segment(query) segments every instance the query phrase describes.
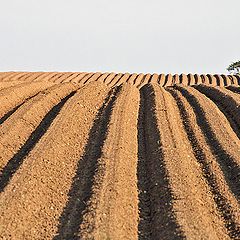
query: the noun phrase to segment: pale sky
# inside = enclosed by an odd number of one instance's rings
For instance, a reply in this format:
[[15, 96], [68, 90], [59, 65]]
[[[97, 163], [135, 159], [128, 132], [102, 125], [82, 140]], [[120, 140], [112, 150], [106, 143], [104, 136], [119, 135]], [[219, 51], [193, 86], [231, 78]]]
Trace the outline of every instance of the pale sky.
[[0, 0], [0, 71], [79, 71], [124, 72], [163, 73], [227, 73], [226, 68], [232, 61], [240, 60], [240, 0], [150, 0], [26, 0]]

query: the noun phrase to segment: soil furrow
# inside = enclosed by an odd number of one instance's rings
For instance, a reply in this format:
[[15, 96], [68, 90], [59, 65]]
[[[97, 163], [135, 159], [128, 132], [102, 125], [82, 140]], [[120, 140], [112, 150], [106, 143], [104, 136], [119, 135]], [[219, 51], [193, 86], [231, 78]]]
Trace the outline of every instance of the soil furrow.
[[21, 103], [12, 109], [8, 112], [4, 114], [5, 115], [1, 117], [0, 120], [0, 126], [2, 127], [1, 125], [13, 114], [24, 104], [33, 98], [38, 94], [40, 93], [36, 93], [36, 94], [25, 99], [24, 102]]
[[112, 107], [116, 99], [119, 89], [114, 89], [108, 96], [105, 100], [102, 106], [99, 110], [96, 116], [88, 136], [88, 142], [87, 142], [82, 156], [77, 165], [77, 169], [73, 178], [72, 184], [68, 194], [68, 201], [59, 219], [59, 224], [57, 234], [53, 239], [78, 239], [79, 235], [80, 227], [83, 217], [84, 211], [90, 198], [92, 194], [92, 187], [94, 179], [94, 175], [97, 167], [97, 159], [101, 156], [103, 144], [106, 137], [107, 131], [106, 131], [110, 118]]
[[0, 91], [4, 90], [5, 92], [5, 90], [14, 86], [16, 86], [21, 84], [24, 82], [18, 81], [11, 81], [9, 82], [0, 82]]
[[[9, 95], [11, 92], [11, 91], [18, 90], [20, 88], [22, 88], [26, 86], [28, 86], [32, 83], [26, 82], [28, 83], [24, 82], [19, 82], [19, 84], [15, 85], [14, 83], [13, 85], [3, 89], [0, 91], [0, 97]], [[9, 82], [2, 82], [5, 83], [12, 83], [11, 81]]]
[[29, 80], [33, 82], [43, 81], [47, 81], [45, 80], [48, 75], [51, 73], [49, 72], [38, 72], [40, 73], [32, 74], [33, 75], [29, 77], [28, 80], [29, 82]]
[[76, 77], [80, 75], [80, 73], [78, 72], [74, 73], [68, 73], [70, 74], [66, 77], [63, 76], [63, 77], [57, 80], [57, 83], [61, 83], [70, 82]]
[[210, 85], [216, 87], [217, 85], [217, 79], [215, 78], [216, 77], [211, 74], [207, 74], [207, 76], [209, 79], [209, 81]]
[[138, 87], [140, 90], [142, 86], [143, 87], [146, 83], [147, 84], [151, 78], [151, 74], [145, 74], [141, 80], [141, 82], [138, 86]]
[[10, 81], [22, 81], [22, 78], [25, 79], [23, 78], [30, 74], [33, 74], [28, 72], [24, 72], [22, 73], [14, 75], [16, 76], [11, 77]]
[[63, 80], [67, 80], [75, 73], [69, 72], [64, 72], [61, 76], [57, 76], [59, 77], [53, 80], [55, 83], [62, 83]]
[[36, 73], [28, 74], [30, 75], [26, 77], [24, 81], [30, 81], [28, 82], [34, 81], [36, 81], [34, 80], [45, 74], [44, 72], [34, 72]]
[[226, 76], [231, 80], [231, 84], [237, 86], [239, 86], [240, 85], [240, 81], [238, 80], [237, 76], [231, 75]]
[[131, 76], [131, 74], [130, 73], [126, 73], [124, 74], [123, 75], [120, 79], [119, 77], [118, 81], [113, 85], [116, 86], [120, 86], [122, 84], [126, 83]]
[[160, 86], [163, 86], [165, 82], [165, 74], [161, 74], [160, 73], [158, 82]]
[[169, 183], [169, 178], [164, 159], [164, 153], [162, 150], [161, 142], [162, 138], [157, 120], [156, 99], [154, 91], [151, 85], [148, 84], [140, 89], [141, 99], [140, 104], [138, 128], [138, 142], [139, 146], [138, 155], [139, 160], [138, 167], [139, 206], [140, 212], [139, 235], [139, 239], [182, 239], [180, 231], [173, 212], [172, 205], [173, 198], [171, 189]]
[[[189, 80], [186, 74], [181, 74], [179, 78], [179, 84], [185, 85], [189, 85]], [[176, 84], [178, 84], [177, 82]]]
[[9, 72], [5, 73], [2, 77], [1, 81], [8, 81], [8, 80], [10, 77], [15, 75], [17, 73], [15, 72]]
[[150, 82], [149, 83], [153, 84], [157, 84], [159, 79], [159, 75], [155, 73], [156, 74], [153, 74]]
[[44, 81], [48, 82], [51, 81], [51, 77], [52, 78], [59, 73], [55, 72], [47, 72], [43, 74], [36, 78], [32, 80], [33, 82]]
[[188, 85], [194, 85], [195, 83], [195, 79], [193, 75], [192, 74], [188, 74], [187, 76], [188, 80]]
[[126, 81], [132, 85], [134, 85], [134, 81], [135, 82], [138, 75], [135, 73], [131, 75], [130, 78]]
[[0, 80], [1, 82], [4, 81], [5, 78], [13, 73], [14, 72], [1, 72], [0, 75]]
[[[153, 104], [154, 108], [150, 105], [145, 106], [146, 110], [146, 117], [149, 117], [149, 121], [143, 127], [144, 130], [152, 129], [147, 137], [143, 140], [141, 145], [146, 145], [146, 159], [144, 164], [139, 161], [139, 179], [141, 179], [141, 170], [143, 170], [142, 180], [143, 186], [142, 201], [143, 211], [140, 204], [140, 215], [146, 216], [146, 220], [143, 218], [141, 239], [181, 239], [185, 238], [190, 239], [207, 239], [211, 235], [211, 239], [228, 238], [227, 233], [223, 230], [224, 224], [219, 216], [214, 202], [209, 192], [208, 186], [202, 177], [202, 170], [198, 165], [188, 138], [181, 120], [181, 116], [173, 97], [162, 88], [154, 85], [152, 86], [144, 86], [146, 93], [146, 100]], [[156, 123], [156, 127], [152, 127], [155, 125], [149, 115], [153, 115]], [[154, 132], [158, 132], [159, 136], [154, 140]], [[149, 162], [149, 156], [152, 156]]]
[[74, 174], [77, 170], [77, 165], [84, 153], [84, 148], [87, 142], [88, 134], [94, 119], [104, 100], [108, 94], [108, 89], [102, 85], [89, 83], [87, 86], [81, 88], [74, 96], [67, 101], [47, 131], [25, 159], [4, 190], [1, 194], [0, 203], [0, 226], [6, 226], [0, 229], [0, 236], [7, 238], [15, 237], [15, 239], [52, 239], [57, 232], [58, 220], [68, 199], [68, 193], [70, 189]]
[[[87, 203], [87, 207], [84, 212], [83, 221], [80, 225], [80, 235], [81, 239], [137, 239], [138, 232], [137, 228], [138, 222], [138, 204], [137, 181], [137, 120], [139, 104], [139, 94], [138, 89], [127, 84], [122, 87], [116, 99], [111, 103], [111, 107], [107, 106], [104, 116], [104, 136], [98, 144], [103, 150], [99, 149], [94, 164], [96, 168], [93, 180], [92, 191], [92, 195]], [[91, 161], [90, 157], [87, 161]]]
[[203, 84], [203, 79], [199, 76], [201, 75], [195, 74], [194, 73], [195, 83], [198, 84]]
[[[204, 178], [205, 178], [209, 186], [220, 215], [223, 219], [227, 230], [230, 237], [235, 239], [240, 233], [239, 204], [231, 191], [234, 192], [235, 196], [238, 196], [239, 190], [233, 183], [237, 184], [237, 180], [234, 175], [239, 173], [233, 169], [233, 173], [225, 168], [234, 163], [234, 166], [230, 166], [231, 168], [236, 166], [233, 158], [226, 153], [220, 144], [206, 118], [205, 113], [203, 109], [196, 98], [186, 90], [180, 87], [176, 87], [186, 98], [193, 108], [192, 110], [196, 116], [197, 124], [192, 123], [190, 112], [190, 109], [186, 109], [186, 105], [179, 94], [173, 90], [169, 90], [176, 100], [182, 116], [184, 126], [187, 133], [197, 160], [202, 168]], [[198, 132], [197, 125], [200, 126], [203, 136]], [[219, 167], [218, 163], [220, 162], [221, 168]], [[206, 146], [210, 149], [208, 151]], [[228, 177], [230, 173], [232, 176]], [[213, 109], [211, 112], [214, 113]]]
[[99, 77], [100, 79], [103, 74], [99, 72], [96, 73], [90, 78], [83, 83], [85, 84], [89, 84], [91, 82], [95, 81], [99, 81]]
[[151, 216], [150, 197], [148, 193], [150, 189], [149, 184], [150, 186], [150, 181], [148, 177], [147, 164], [146, 142], [145, 135], [145, 130], [144, 132], [145, 127], [144, 123], [145, 123], [144, 119], [146, 116], [144, 115], [145, 109], [145, 107], [143, 95], [143, 91], [140, 91], [140, 104], [138, 120], [138, 160], [137, 173], [138, 181], [139, 197], [138, 195], [139, 201], [139, 205], [138, 203], [139, 211], [139, 223], [138, 228], [139, 240], [147, 239], [151, 239]]
[[117, 74], [113, 73], [111, 73], [108, 77], [104, 79], [104, 83], [108, 85], [115, 77]]
[[198, 112], [198, 120], [201, 125], [202, 130], [205, 134], [206, 140], [216, 158], [221, 166], [232, 191], [240, 201], [240, 182], [238, 181], [240, 176], [240, 142], [233, 130], [231, 128], [228, 121], [225, 117], [221, 112], [217, 111], [216, 105], [211, 102], [203, 95], [194, 89], [190, 88], [185, 89], [185, 88], [178, 87], [178, 90], [182, 92], [182, 93], [196, 110], [194, 111]]
[[138, 89], [139, 87], [139, 89], [143, 86], [145, 79], [147, 76], [146, 74], [140, 74], [136, 80], [136, 85]]
[[[29, 146], [29, 142], [33, 142], [32, 140], [33, 136], [37, 136], [38, 132], [40, 137], [40, 131], [45, 129], [43, 127], [46, 121], [51, 118], [48, 115], [52, 112], [56, 112], [55, 110], [51, 112], [51, 109], [60, 109], [60, 107], [55, 107], [53, 106], [60, 104], [61, 107], [61, 101], [68, 100], [67, 95], [71, 96], [71, 92], [75, 91], [77, 87], [70, 83], [63, 84], [54, 86], [43, 92], [41, 92], [33, 98], [21, 105], [18, 109], [0, 128], [0, 170], [2, 170], [5, 166], [9, 159], [17, 159], [14, 154], [18, 156], [18, 149], [23, 152], [22, 148], [26, 149], [25, 145]], [[23, 130], [19, 133], [19, 129]]]
[[107, 73], [103, 73], [96, 81], [103, 83], [106, 83], [106, 79], [113, 73], [111, 73], [105, 72]]
[[202, 85], [194, 86], [194, 88], [204, 94], [213, 101], [224, 114], [227, 118], [228, 120], [240, 140], [240, 113], [239, 109], [240, 103], [240, 97], [235, 93], [229, 93], [231, 92], [229, 89], [227, 93], [220, 88], [215, 88], [207, 86]]
[[224, 80], [221, 75], [215, 74], [214, 76], [216, 79], [217, 86], [221, 86], [222, 87], [226, 85], [227, 84]]
[[41, 83], [31, 83], [26, 85], [18, 86], [5, 92], [4, 93], [4, 94], [0, 96], [0, 103], [1, 101], [0, 110], [0, 118], [1, 118], [10, 111], [17, 106], [24, 102], [25, 100], [43, 90], [44, 90], [53, 85], [52, 83], [43, 83], [39, 82]]
[[240, 87], [233, 86], [229, 86], [226, 88], [232, 91], [232, 92], [237, 93], [239, 94], [240, 92]]
[[13, 77], [14, 78], [16, 79], [18, 76], [22, 76], [26, 74], [25, 72], [15, 72], [11, 74], [4, 78], [4, 81], [11, 81]]
[[180, 82], [180, 76], [178, 74], [174, 74], [173, 77], [173, 85], [181, 83]]
[[[32, 132], [28, 139], [21, 147], [17, 152], [7, 163], [2, 169], [2, 166], [1, 165], [0, 183], [0, 192], [2, 192], [7, 185], [11, 179], [12, 177], [19, 168], [28, 154], [34, 147], [39, 141], [41, 138], [46, 132], [57, 115], [60, 111], [61, 109], [68, 99], [72, 97], [75, 93], [76, 92], [72, 92], [72, 93], [62, 99], [62, 101], [52, 108], [46, 115], [42, 120], [35, 130]], [[2, 162], [1, 160], [1, 164], [3, 166]]]
[[165, 83], [163, 85], [164, 87], [171, 86], [173, 83], [173, 78], [172, 74], [167, 74], [165, 77]]
[[57, 74], [53, 76], [50, 80], [52, 82], [56, 82], [56, 80], [57, 80], [62, 76], [66, 73], [64, 73], [58, 72]]
[[90, 75], [88, 74], [90, 73], [82, 72], [80, 73], [69, 81], [76, 83], [80, 83], [82, 79]]
[[110, 82], [109, 82], [106, 84], [110, 87], [114, 87], [119, 80], [125, 75], [121, 73], [118, 74], [113, 77], [115, 78], [112, 78]]
[[[27, 73], [17, 78], [17, 81], [27, 81], [25, 80], [29, 78], [27, 77], [34, 75], [34, 72], [27, 72]], [[13, 78], [10, 80], [12, 81], [15, 79]]]
[[93, 73], [89, 73], [84, 76], [80, 79], [79, 80], [79, 84], [83, 85], [89, 80], [93, 77], [94, 77], [95, 73], [91, 72]]
[[141, 73], [140, 75], [139, 73], [134, 81], [134, 86], [135, 84], [137, 88], [138, 87], [142, 80], [144, 76], [145, 75]]
[[49, 75], [48, 75], [46, 80], [52, 82], [54, 82], [56, 78], [57, 80], [62, 74], [63, 73], [55, 72], [51, 72], [53, 73], [49, 73]]
[[[154, 89], [156, 97], [156, 114], [161, 140], [161, 147], [164, 158], [164, 162], [167, 172], [169, 180], [169, 188], [171, 189], [172, 197], [172, 210], [176, 218], [175, 222], [179, 224], [180, 228], [180, 238], [186, 237], [188, 239], [209, 239], [219, 239], [220, 237], [227, 238], [227, 234], [223, 229], [224, 225], [223, 221], [220, 219], [214, 202], [212, 199], [212, 195], [209, 194], [209, 188], [202, 176], [202, 170], [197, 163], [191, 143], [190, 143], [181, 119], [181, 114], [177, 105], [173, 97], [162, 88], [154, 86]], [[184, 207], [187, 206], [188, 210]]]

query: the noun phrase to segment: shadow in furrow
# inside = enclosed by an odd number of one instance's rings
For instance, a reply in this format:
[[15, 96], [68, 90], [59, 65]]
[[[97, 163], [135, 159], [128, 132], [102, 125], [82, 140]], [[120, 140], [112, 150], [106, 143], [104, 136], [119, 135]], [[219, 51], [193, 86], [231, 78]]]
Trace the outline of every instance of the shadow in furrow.
[[107, 129], [109, 124], [113, 106], [122, 87], [118, 86], [112, 90], [108, 96], [105, 100], [103, 105], [99, 110], [92, 127], [90, 131], [88, 141], [85, 147], [84, 154], [78, 163], [77, 170], [73, 179], [72, 185], [69, 191], [68, 196], [68, 201], [59, 219], [59, 223], [57, 235], [53, 238], [56, 240], [63, 239], [79, 239], [80, 229], [80, 225], [83, 219], [84, 211], [87, 207], [87, 203], [92, 195], [92, 189], [94, 178], [95, 173], [98, 166], [98, 160], [102, 154], [102, 150], [107, 134]]
[[235, 133], [238, 137], [240, 140], [240, 129], [239, 110], [239, 106], [237, 102], [232, 99], [232, 97], [221, 93], [218, 89], [201, 85], [197, 85], [199, 86], [192, 86], [196, 89], [214, 102], [222, 113], [223, 113], [228, 120], [231, 126]]
[[154, 91], [151, 85], [148, 84], [140, 89], [140, 107], [138, 121], [138, 166], [137, 171], [139, 195], [139, 210], [140, 220], [138, 228], [140, 240], [147, 239], [183, 239], [183, 236], [177, 223], [175, 217], [172, 206], [173, 197], [169, 183], [169, 179], [164, 160], [164, 154], [161, 149], [161, 134], [159, 131], [156, 117], [155, 96]]
[[139, 240], [148, 239], [150, 239], [151, 233], [151, 216], [150, 201], [150, 197], [148, 193], [149, 189], [150, 180], [148, 177], [147, 166], [146, 155], [147, 157], [146, 150], [146, 143], [144, 131], [145, 128], [144, 123], [144, 102], [143, 93], [141, 89], [140, 92], [140, 106], [138, 120], [138, 160], [137, 175], [138, 181], [139, 197], [139, 207], [140, 211], [139, 213], [140, 221], [138, 226], [138, 230]]
[[39, 141], [41, 138], [46, 132], [55, 118], [58, 114], [63, 106], [69, 98], [73, 96], [76, 92], [77, 91], [75, 91], [70, 94], [64, 98], [63, 97], [62, 101], [52, 108], [46, 115], [36, 129], [32, 133], [28, 139], [25, 143], [19, 150], [8, 162], [1, 172], [0, 179], [0, 192], [2, 192], [9, 182], [14, 174], [18, 169], [21, 165], [23, 163], [24, 159]]
[[240, 91], [240, 87], [232, 86], [228, 86], [226, 87], [229, 91], [230, 90], [235, 93], [238, 93], [239, 95]]
[[4, 115], [4, 117], [3, 115], [1, 119], [0, 117], [0, 124], [2, 124], [15, 112], [24, 104], [31, 99], [38, 95], [39, 93], [36, 94], [24, 100], [25, 101], [15, 107]]
[[[170, 92], [176, 101], [180, 112], [183, 124], [189, 140], [192, 146], [193, 151], [196, 158], [200, 164], [203, 172], [203, 175], [207, 181], [220, 214], [224, 220], [225, 226], [227, 229], [230, 237], [234, 238], [240, 235], [240, 229], [233, 216], [233, 211], [230, 205], [227, 200], [222, 194], [218, 186], [215, 175], [212, 171], [208, 162], [205, 154], [203, 149], [199, 143], [197, 138], [191, 125], [188, 113], [182, 101], [176, 92], [173, 88], [166, 89]], [[239, 197], [239, 182], [237, 182], [237, 174], [239, 177], [239, 169], [229, 169], [228, 165], [233, 164], [230, 156], [224, 151], [218, 141], [205, 117], [204, 111], [194, 96], [190, 94], [184, 89], [178, 86], [173, 87], [178, 90], [185, 96], [187, 100], [191, 105], [197, 117], [197, 122], [200, 127], [211, 150], [216, 158], [224, 169], [230, 189], [234, 192], [237, 197]], [[236, 166], [231, 165], [231, 168]]]
[[199, 103], [195, 97], [186, 90], [182, 88], [178, 88], [181, 92], [186, 98], [193, 107], [193, 109], [197, 116], [197, 122], [202, 130], [204, 134], [206, 140], [211, 150], [217, 159], [221, 166], [224, 173], [225, 173], [226, 179], [232, 191], [238, 199], [239, 201], [240, 195], [240, 184], [239, 180], [240, 174], [240, 170], [239, 166], [235, 163], [234, 159], [224, 150], [217, 138], [217, 137], [212, 130], [211, 126], [207, 121], [204, 111]]

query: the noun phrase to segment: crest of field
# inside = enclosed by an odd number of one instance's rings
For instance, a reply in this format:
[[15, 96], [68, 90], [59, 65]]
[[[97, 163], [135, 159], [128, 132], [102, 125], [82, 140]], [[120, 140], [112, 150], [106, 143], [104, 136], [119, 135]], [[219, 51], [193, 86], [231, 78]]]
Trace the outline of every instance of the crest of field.
[[202, 84], [212, 86], [228, 86], [233, 85], [237, 86], [240, 85], [240, 79], [239, 75], [209, 74], [173, 74], [147, 74], [139, 73], [141, 74], [133, 73], [102, 73], [98, 72], [94, 73], [84, 72], [2, 72], [0, 75], [0, 80], [1, 84], [0, 89], [7, 87], [10, 87], [16, 84], [16, 85], [22, 82], [30, 82], [47, 81], [55, 83], [71, 82], [78, 83], [82, 85], [94, 81], [103, 82], [109, 86], [115, 86], [119, 85], [123, 83], [128, 83], [136, 86], [141, 87], [146, 84], [151, 83], [156, 83], [164, 87], [171, 86], [179, 84], [187, 86], [196, 85]]

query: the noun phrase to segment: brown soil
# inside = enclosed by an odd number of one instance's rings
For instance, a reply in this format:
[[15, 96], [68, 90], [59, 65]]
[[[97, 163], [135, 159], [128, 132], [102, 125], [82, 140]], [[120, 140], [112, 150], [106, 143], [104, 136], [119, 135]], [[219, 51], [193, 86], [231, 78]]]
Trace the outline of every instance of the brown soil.
[[240, 103], [239, 76], [183, 74], [177, 75], [166, 74], [94, 73], [79, 72], [53, 73], [4, 72], [0, 75], [0, 239], [188, 239], [240, 239]]

